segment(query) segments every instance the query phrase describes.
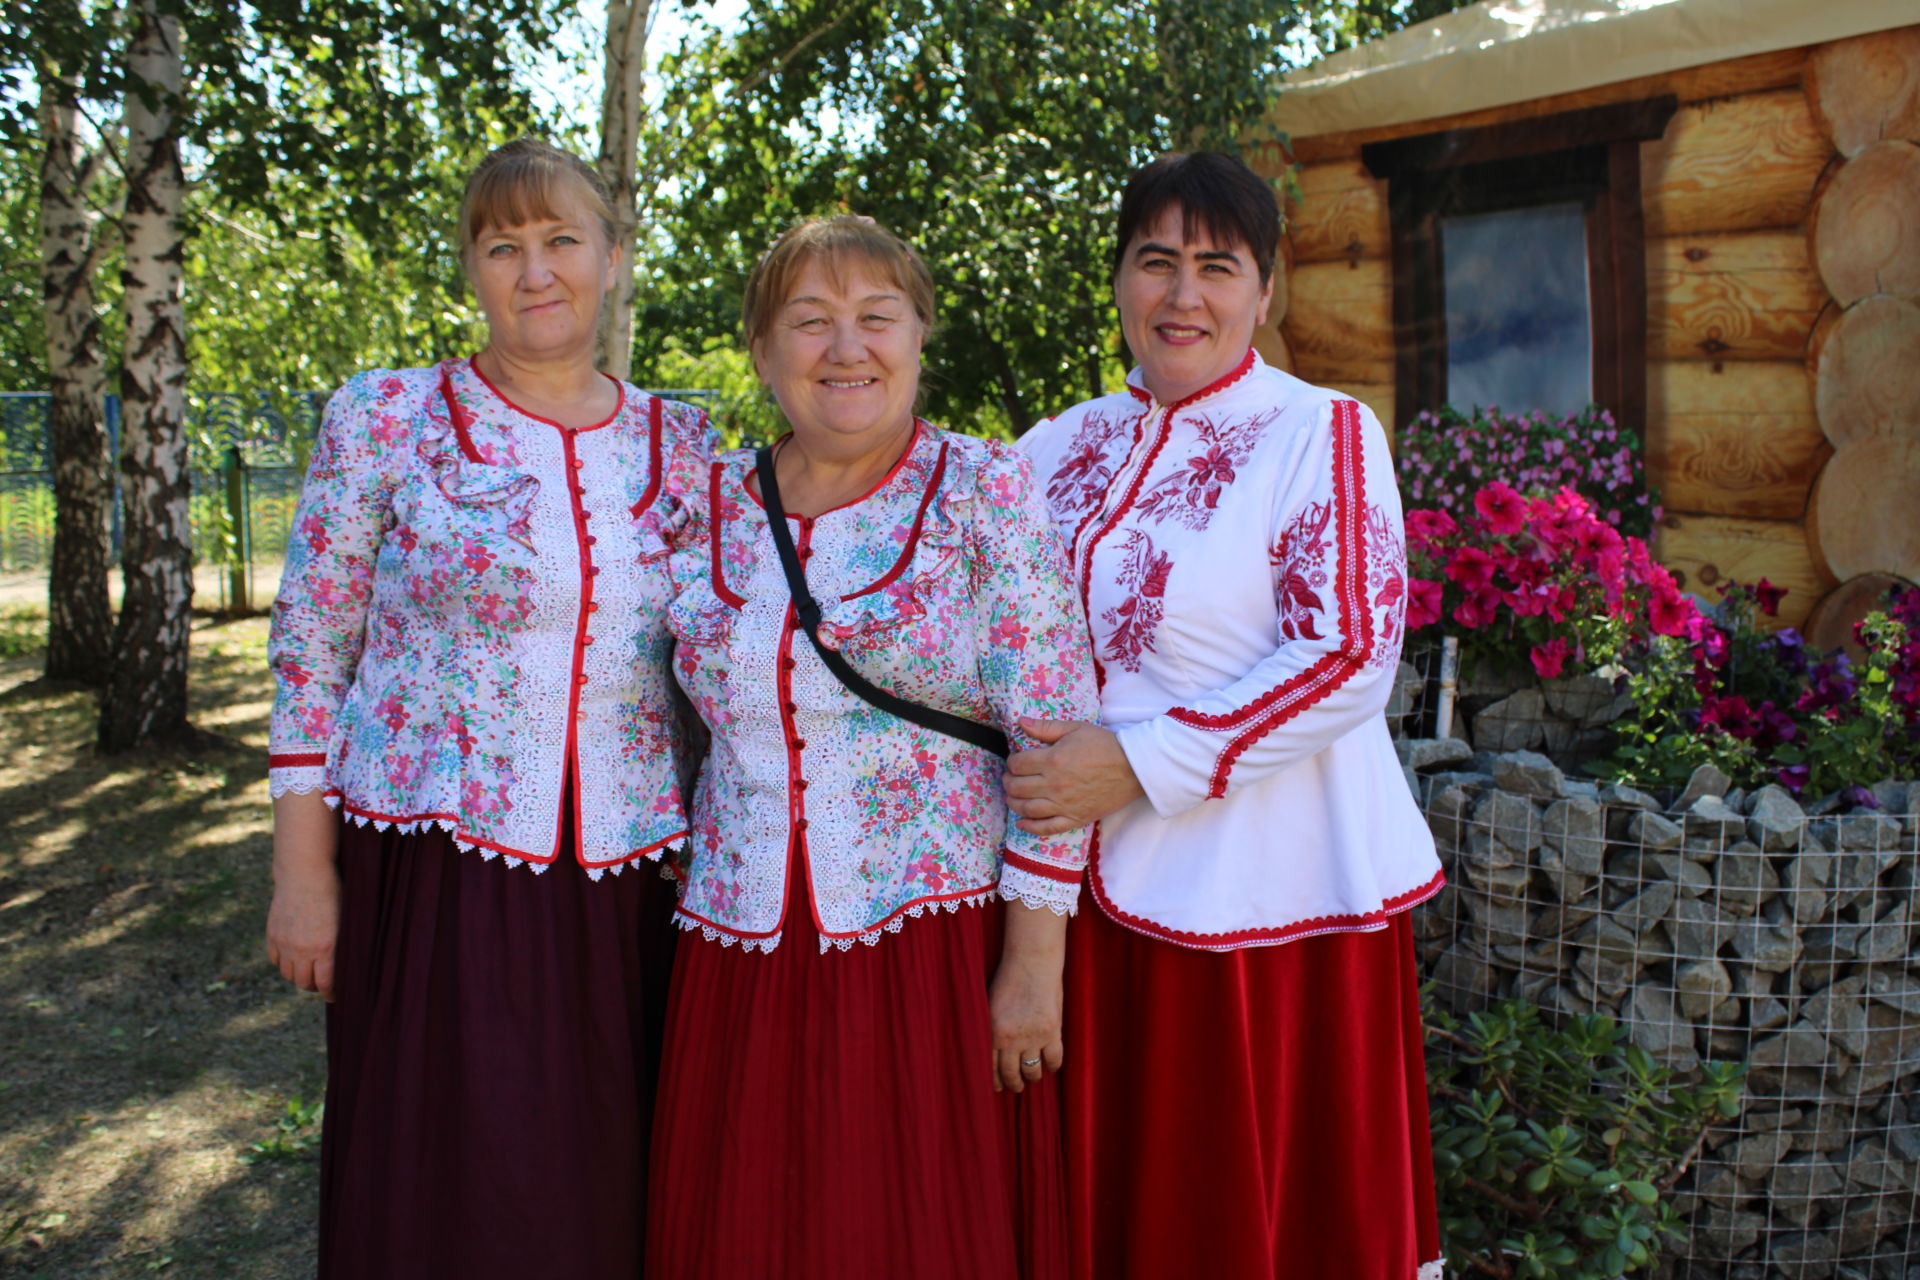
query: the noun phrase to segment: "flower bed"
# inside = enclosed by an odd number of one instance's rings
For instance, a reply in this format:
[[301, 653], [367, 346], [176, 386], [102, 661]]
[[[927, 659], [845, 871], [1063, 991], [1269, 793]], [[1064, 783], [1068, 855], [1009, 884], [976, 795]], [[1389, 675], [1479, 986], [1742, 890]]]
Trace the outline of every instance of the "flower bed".
[[1920, 1252], [1920, 962], [1913, 941], [1920, 910], [1920, 783], [1879, 783], [1865, 797], [1878, 808], [1850, 807], [1842, 796], [1805, 806], [1778, 784], [1745, 791], [1712, 765], [1697, 768], [1679, 792], [1654, 795], [1626, 786], [1570, 779], [1536, 752], [1474, 753], [1458, 740], [1408, 740], [1400, 747], [1448, 868], [1449, 888], [1415, 915], [1423, 963], [1442, 1005], [1463, 1013], [1515, 996], [1565, 1019], [1598, 1011], [1617, 1017], [1633, 1043], [1684, 1076], [1709, 1059], [1748, 1063], [1747, 1102], [1739, 1119], [1709, 1130], [1677, 1192], [1692, 1224], [1671, 1273], [1715, 1277], [1819, 1276], [1906, 1277], [1906, 1259]]

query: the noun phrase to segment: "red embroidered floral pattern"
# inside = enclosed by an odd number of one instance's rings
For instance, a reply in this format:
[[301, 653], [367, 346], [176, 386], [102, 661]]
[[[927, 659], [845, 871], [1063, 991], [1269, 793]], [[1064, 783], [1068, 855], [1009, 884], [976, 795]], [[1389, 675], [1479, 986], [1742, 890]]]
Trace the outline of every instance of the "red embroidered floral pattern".
[[1379, 629], [1379, 641], [1370, 657], [1369, 666], [1382, 667], [1397, 664], [1406, 606], [1405, 557], [1402, 527], [1398, 517], [1377, 505], [1370, 505], [1366, 512], [1365, 535], [1366, 558], [1380, 585], [1371, 602], [1375, 610]]
[[1141, 530], [1130, 530], [1121, 548], [1124, 558], [1116, 581], [1124, 598], [1119, 605], [1102, 613], [1102, 620], [1113, 627], [1100, 656], [1116, 662], [1129, 671], [1139, 671], [1142, 653], [1155, 650], [1154, 633], [1163, 617], [1164, 598], [1171, 567], [1170, 555], [1155, 548], [1150, 537]]
[[1115, 434], [1114, 423], [1103, 414], [1090, 414], [1085, 420], [1048, 484], [1047, 498], [1056, 519], [1065, 522], [1065, 518], [1092, 507], [1105, 495], [1113, 478], [1115, 467], [1106, 453]]
[[1268, 556], [1276, 569], [1280, 636], [1285, 640], [1320, 640], [1324, 638], [1315, 621], [1327, 611], [1322, 593], [1329, 580], [1324, 566], [1328, 558], [1327, 535], [1333, 514], [1332, 502], [1310, 502], [1289, 524]]
[[1223, 424], [1203, 414], [1188, 419], [1198, 432], [1200, 451], [1188, 459], [1184, 466], [1159, 481], [1141, 500], [1138, 509], [1142, 519], [1163, 522], [1169, 520], [1189, 529], [1205, 530], [1222, 494], [1246, 465], [1264, 429], [1279, 415], [1277, 408], [1242, 421]]

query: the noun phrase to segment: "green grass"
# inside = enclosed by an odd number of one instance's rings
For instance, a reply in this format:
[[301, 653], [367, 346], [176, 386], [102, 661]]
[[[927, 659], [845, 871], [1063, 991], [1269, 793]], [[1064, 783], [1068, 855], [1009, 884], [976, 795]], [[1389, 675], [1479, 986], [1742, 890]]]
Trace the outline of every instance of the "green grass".
[[0, 657], [21, 657], [37, 652], [46, 645], [48, 620], [44, 610], [24, 605], [0, 606]]

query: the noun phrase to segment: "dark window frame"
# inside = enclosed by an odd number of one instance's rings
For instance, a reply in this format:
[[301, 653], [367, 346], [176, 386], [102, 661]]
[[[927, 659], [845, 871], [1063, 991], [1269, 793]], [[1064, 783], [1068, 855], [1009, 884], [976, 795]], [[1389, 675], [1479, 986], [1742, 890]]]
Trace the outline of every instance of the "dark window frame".
[[1444, 217], [1579, 202], [1586, 211], [1593, 400], [1645, 439], [1647, 314], [1644, 224], [1641, 201], [1640, 143], [1662, 135], [1678, 104], [1669, 95], [1480, 127], [1448, 130], [1364, 145], [1361, 158], [1374, 177], [1387, 180], [1392, 242], [1396, 428], [1405, 428], [1418, 411], [1445, 403], [1448, 360], [1440, 222]]

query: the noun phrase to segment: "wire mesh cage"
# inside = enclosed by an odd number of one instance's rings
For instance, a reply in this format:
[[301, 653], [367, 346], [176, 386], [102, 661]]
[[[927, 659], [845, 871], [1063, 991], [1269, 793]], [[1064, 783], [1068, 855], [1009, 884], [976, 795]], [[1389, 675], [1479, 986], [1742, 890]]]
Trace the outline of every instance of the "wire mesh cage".
[[1636, 790], [1572, 779], [1536, 753], [1477, 754], [1413, 778], [1447, 868], [1449, 886], [1415, 917], [1422, 960], [1442, 1005], [1465, 1013], [1514, 996], [1562, 1017], [1607, 1012], [1655, 1059], [1686, 1077], [1708, 1059], [1748, 1063], [1746, 1105], [1740, 1117], [1712, 1130], [1676, 1191], [1692, 1233], [1667, 1250], [1666, 1274], [1677, 1277], [1850, 1277], [1903, 1280], [1920, 1260], [1920, 957], [1913, 944], [1920, 907], [1920, 783], [1884, 783], [1874, 790], [1877, 809], [1806, 805], [1776, 786], [1744, 794], [1706, 769], [1668, 803]]

